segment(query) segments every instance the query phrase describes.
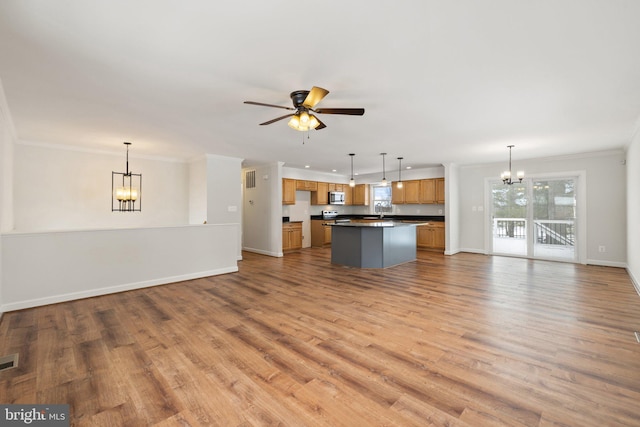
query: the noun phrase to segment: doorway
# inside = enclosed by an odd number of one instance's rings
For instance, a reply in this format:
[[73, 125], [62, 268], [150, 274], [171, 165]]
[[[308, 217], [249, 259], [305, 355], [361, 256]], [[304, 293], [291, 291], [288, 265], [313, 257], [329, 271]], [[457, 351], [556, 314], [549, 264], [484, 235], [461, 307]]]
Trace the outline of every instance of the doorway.
[[529, 178], [508, 186], [499, 181], [489, 181], [491, 216], [491, 246], [490, 253], [517, 256], [532, 258], [575, 262], [578, 258], [577, 244], [578, 238], [577, 228], [578, 200], [577, 194], [578, 176], [564, 177]]

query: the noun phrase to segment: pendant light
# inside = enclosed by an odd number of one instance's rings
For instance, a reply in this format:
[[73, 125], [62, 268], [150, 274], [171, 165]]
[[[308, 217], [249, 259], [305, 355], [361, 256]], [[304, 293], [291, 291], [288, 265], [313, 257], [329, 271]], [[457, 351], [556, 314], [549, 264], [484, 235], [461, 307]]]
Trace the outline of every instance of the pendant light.
[[351, 187], [355, 187], [354, 173], [353, 168], [353, 159], [355, 155], [355, 153], [350, 153], [349, 155], [351, 159], [351, 177], [349, 182], [349, 186]]
[[382, 180], [380, 184], [383, 186], [387, 186], [387, 183], [385, 171], [385, 157], [387, 153], [380, 153], [382, 157], [383, 163], [383, 176]]
[[398, 157], [399, 165], [398, 174], [399, 178], [396, 186], [399, 189], [403, 188], [403, 185], [401, 177], [402, 163], [403, 157]]
[[[501, 174], [501, 178], [504, 184], [511, 185], [512, 185], [516, 182], [512, 180], [512, 175], [511, 170], [512, 172], [511, 157], [511, 151], [514, 146], [515, 145], [508, 145], [509, 151], [509, 169]], [[524, 171], [519, 171], [518, 170], [517, 175], [518, 182], [522, 182], [524, 178]]]
[[142, 175], [133, 173], [129, 171], [129, 164], [128, 157], [130, 142], [123, 142], [127, 149], [126, 154], [126, 172], [112, 172], [112, 211], [128, 212], [141, 211], [141, 185]]

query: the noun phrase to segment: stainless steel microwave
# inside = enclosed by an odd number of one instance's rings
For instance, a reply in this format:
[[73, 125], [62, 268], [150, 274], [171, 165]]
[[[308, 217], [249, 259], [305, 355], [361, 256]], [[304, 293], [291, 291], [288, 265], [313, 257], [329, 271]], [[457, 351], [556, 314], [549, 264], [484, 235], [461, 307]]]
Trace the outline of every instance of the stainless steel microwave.
[[329, 204], [336, 205], [344, 205], [345, 203], [345, 194], [346, 193], [342, 192], [332, 191], [334, 192], [329, 192]]

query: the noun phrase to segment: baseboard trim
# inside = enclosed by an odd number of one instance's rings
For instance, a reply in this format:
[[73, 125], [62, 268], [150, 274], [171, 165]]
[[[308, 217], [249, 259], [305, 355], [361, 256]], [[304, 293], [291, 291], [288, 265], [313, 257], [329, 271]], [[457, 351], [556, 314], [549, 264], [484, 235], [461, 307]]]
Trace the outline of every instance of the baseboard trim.
[[485, 255], [487, 255], [487, 253], [485, 250], [468, 248], [461, 248], [457, 251], [460, 252], [475, 253]]
[[87, 298], [115, 293], [173, 283], [177, 282], [230, 273], [237, 272], [239, 268], [236, 266], [218, 269], [161, 278], [145, 281], [83, 291], [57, 295], [47, 297], [21, 301], [5, 304], [0, 307], [0, 312], [6, 312], [47, 305]]
[[626, 269], [629, 276], [635, 289], [637, 294], [640, 296], [640, 283], [636, 279], [632, 273], [628, 266], [627, 265]]
[[282, 257], [284, 253], [280, 252], [281, 253], [268, 251], [254, 248], [248, 248], [244, 247], [243, 250], [244, 251], [270, 256], [275, 257]]
[[627, 268], [627, 264], [622, 262], [606, 261], [590, 259], [586, 259], [586, 264], [589, 265], [604, 266], [608, 267]]

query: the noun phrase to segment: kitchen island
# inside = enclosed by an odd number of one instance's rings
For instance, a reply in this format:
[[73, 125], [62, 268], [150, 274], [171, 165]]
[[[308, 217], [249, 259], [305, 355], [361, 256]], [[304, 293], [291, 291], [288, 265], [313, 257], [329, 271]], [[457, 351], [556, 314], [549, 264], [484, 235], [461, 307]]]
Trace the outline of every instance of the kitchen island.
[[336, 264], [361, 268], [384, 268], [416, 260], [416, 226], [421, 223], [409, 223], [389, 221], [381, 221], [370, 223], [340, 223], [332, 224], [332, 242], [331, 263]]

